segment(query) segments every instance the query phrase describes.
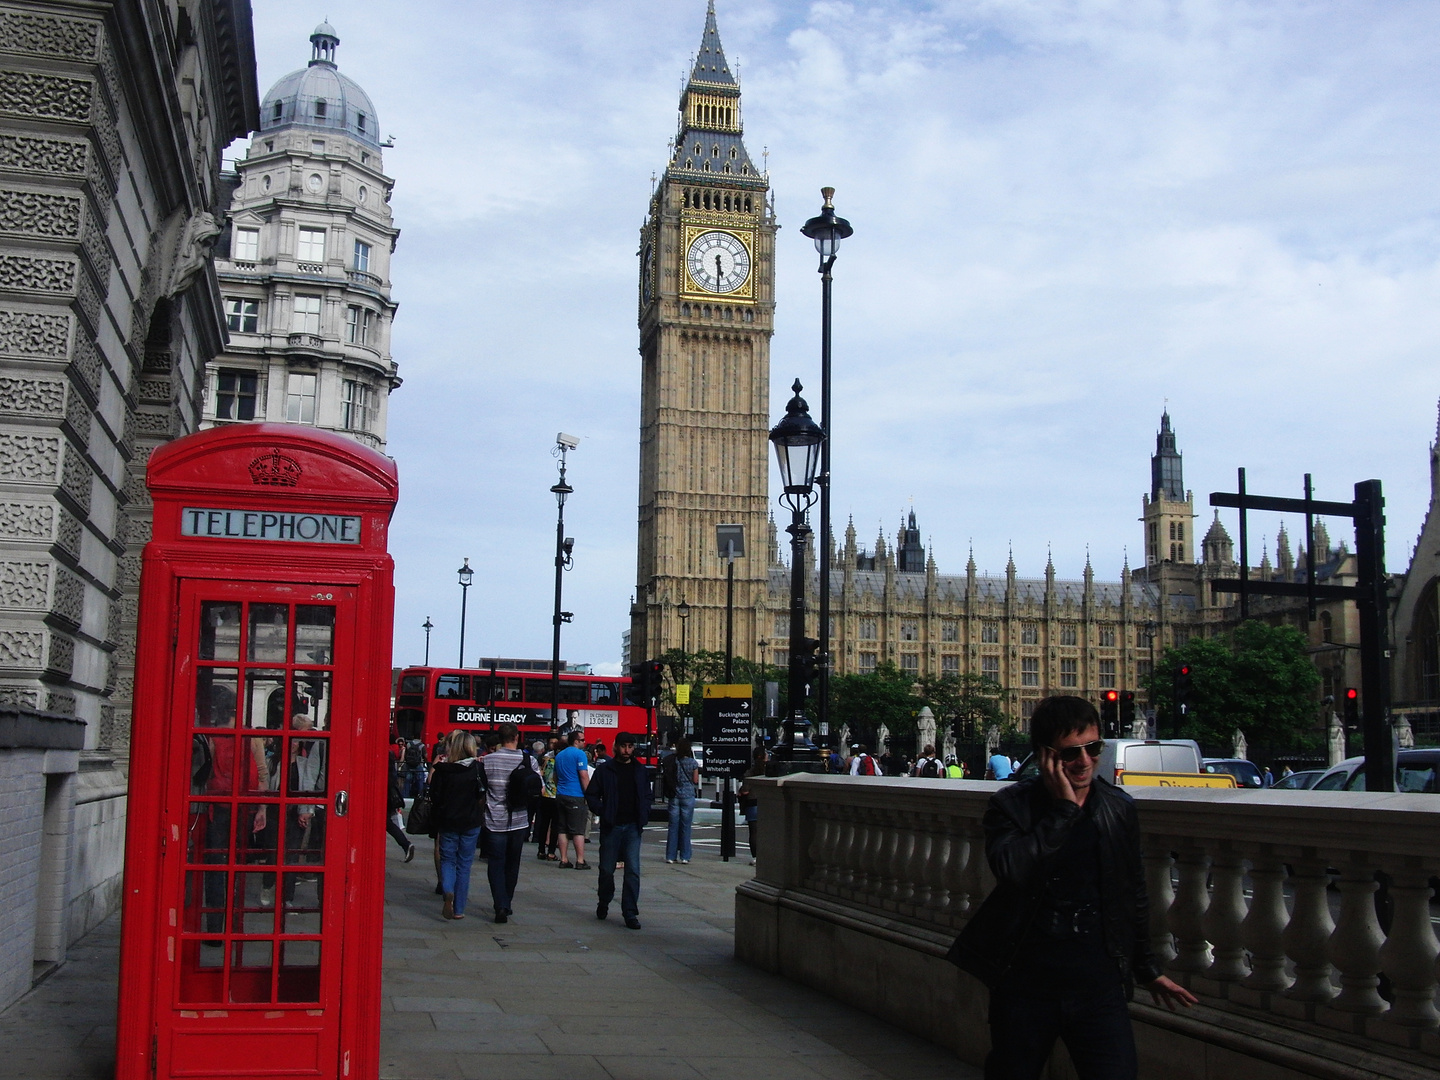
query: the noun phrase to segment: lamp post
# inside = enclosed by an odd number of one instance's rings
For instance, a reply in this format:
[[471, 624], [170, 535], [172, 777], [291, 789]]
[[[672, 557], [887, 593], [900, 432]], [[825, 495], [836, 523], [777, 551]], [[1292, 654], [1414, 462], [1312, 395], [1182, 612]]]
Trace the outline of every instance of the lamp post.
[[771, 766], [766, 770], [773, 775], [822, 770], [820, 751], [808, 737], [809, 722], [805, 715], [806, 685], [814, 674], [815, 660], [811, 654], [820, 642], [805, 636], [804, 548], [811, 531], [806, 522], [806, 513], [815, 500], [814, 483], [825, 433], [811, 420], [806, 402], [800, 395], [802, 386], [797, 378], [793, 385], [794, 396], [788, 404], [785, 417], [770, 431], [769, 438], [775, 448], [783, 489], [779, 502], [792, 511], [792, 521], [787, 530], [791, 536], [791, 585], [788, 687], [789, 710], [781, 743], [774, 748]]
[[820, 425], [825, 437], [822, 443], [819, 480], [821, 528], [819, 550], [819, 685], [817, 717], [823, 731], [828, 730], [828, 699], [830, 666], [830, 557], [832, 548], [830, 490], [831, 376], [832, 270], [841, 240], [853, 235], [853, 228], [847, 220], [836, 216], [833, 204], [834, 188], [825, 187], [820, 190], [824, 201], [820, 216], [809, 219], [801, 229], [802, 234], [812, 239], [820, 257], [819, 270], [822, 282], [821, 405]]
[[682, 635], [682, 651], [688, 658], [688, 620], [690, 616], [690, 606], [684, 598], [677, 607], [677, 615], [681, 623]]
[[559, 460], [559, 480], [550, 489], [557, 499], [557, 530], [556, 534], [552, 664], [552, 707], [550, 723], [552, 732], [559, 727], [558, 711], [560, 692], [561, 625], [574, 617], [571, 613], [562, 611], [562, 586], [563, 572], [573, 566], [573, 539], [564, 536], [564, 508], [567, 497], [573, 492], [566, 479], [566, 453], [578, 447], [578, 440], [562, 432], [556, 435], [556, 445], [552, 452]]
[[433, 625], [428, 614], [426, 621], [421, 625], [425, 633], [425, 655], [424, 666], [429, 666], [430, 637]]
[[459, 583], [462, 589], [462, 606], [459, 641], [459, 660], [457, 666], [464, 668], [463, 664], [466, 623], [466, 606], [468, 594], [468, 589], [471, 585], [474, 572], [469, 566], [468, 558], [465, 558], [462, 566], [457, 572]]

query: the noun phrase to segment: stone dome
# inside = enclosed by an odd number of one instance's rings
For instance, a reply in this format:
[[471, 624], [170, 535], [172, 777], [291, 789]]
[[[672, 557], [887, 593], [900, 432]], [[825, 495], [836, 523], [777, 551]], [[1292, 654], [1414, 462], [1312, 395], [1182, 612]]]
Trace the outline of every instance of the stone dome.
[[380, 144], [378, 119], [371, 99], [359, 85], [338, 70], [335, 60], [339, 39], [329, 22], [322, 22], [311, 36], [312, 58], [307, 67], [293, 72], [278, 80], [265, 96], [261, 104], [261, 133], [296, 127], [323, 130], [342, 131], [352, 138], [378, 148]]

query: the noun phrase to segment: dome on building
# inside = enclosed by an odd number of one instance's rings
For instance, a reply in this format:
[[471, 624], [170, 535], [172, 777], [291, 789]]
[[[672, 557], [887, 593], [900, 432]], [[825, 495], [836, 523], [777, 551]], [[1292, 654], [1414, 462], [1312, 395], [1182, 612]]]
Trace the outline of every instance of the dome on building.
[[260, 131], [264, 133], [293, 127], [340, 131], [372, 146], [379, 146], [379, 126], [373, 103], [361, 87], [337, 68], [335, 58], [339, 39], [329, 21], [319, 24], [312, 35], [312, 58], [307, 67], [284, 76], [269, 90], [262, 102]]

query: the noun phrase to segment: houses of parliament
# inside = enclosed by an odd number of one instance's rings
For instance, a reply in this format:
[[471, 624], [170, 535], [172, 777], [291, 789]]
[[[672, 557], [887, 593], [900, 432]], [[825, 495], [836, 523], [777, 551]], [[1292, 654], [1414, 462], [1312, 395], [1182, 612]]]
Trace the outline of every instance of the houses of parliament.
[[[734, 653], [784, 666], [787, 659], [790, 568], [782, 562], [768, 503], [769, 345], [774, 326], [775, 219], [767, 175], [756, 167], [745, 145], [739, 79], [725, 58], [712, 1], [693, 68], [679, 100], [679, 121], [663, 175], [653, 192], [639, 239], [638, 319], [642, 388], [636, 593], [630, 611], [629, 658], [655, 657], [672, 648], [724, 649], [727, 569], [714, 540], [717, 524], [743, 524], [749, 550], [734, 566]], [[1232, 540], [1217, 517], [1198, 538], [1193, 495], [1183, 485], [1182, 459], [1168, 412], [1161, 417], [1148, 494], [1142, 499], [1145, 563], [1133, 569], [1125, 562], [1119, 580], [1097, 580], [1088, 558], [1082, 580], [1059, 580], [1051, 561], [1040, 577], [1020, 577], [1012, 559], [1001, 576], [979, 573], [972, 556], [962, 574], [944, 574], [922, 545], [913, 510], [893, 540], [860, 547], [852, 522], [831, 555], [831, 661], [837, 673], [864, 673], [886, 662], [918, 675], [976, 674], [1005, 687], [1004, 708], [1022, 720], [1046, 694], [1139, 689], [1165, 648], [1233, 627], [1239, 612], [1232, 594], [1213, 595], [1209, 580], [1237, 575]], [[1356, 640], [1353, 605], [1335, 601], [1312, 626], [1294, 604], [1252, 607], [1256, 617], [1292, 624], [1313, 637], [1327, 690], [1359, 681], [1347, 643]], [[1354, 574], [1354, 561], [1343, 545], [1332, 548], [1322, 526], [1314, 537], [1318, 575], [1337, 584]], [[1293, 578], [1305, 557], [1281, 530], [1272, 562], [1268, 551], [1252, 576]], [[810, 634], [815, 634], [818, 576], [813, 545], [802, 568], [809, 583]]]

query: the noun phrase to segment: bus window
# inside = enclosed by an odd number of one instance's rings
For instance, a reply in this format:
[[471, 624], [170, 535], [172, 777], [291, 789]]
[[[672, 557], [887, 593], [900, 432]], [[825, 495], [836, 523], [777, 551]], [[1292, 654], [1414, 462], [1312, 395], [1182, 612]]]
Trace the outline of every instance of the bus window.
[[597, 705], [615, 706], [619, 704], [616, 684], [608, 682], [591, 682], [590, 687], [590, 704]]
[[[490, 676], [473, 676], [474, 701], [482, 703], [487, 703], [491, 701], [491, 687], [492, 681]], [[496, 687], [495, 701], [505, 701], [505, 681], [503, 677], [496, 677], [493, 681]]]
[[439, 676], [436, 681], [435, 698], [441, 698], [470, 700], [470, 677], [466, 675], [459, 675], [451, 674]]
[[508, 689], [508, 701], [517, 702], [525, 700], [523, 693], [523, 680], [517, 677], [509, 677], [507, 681]]
[[[581, 705], [587, 704], [587, 683], [570, 680], [561, 680], [559, 687], [559, 700], [560, 704]], [[529, 702], [542, 703], [551, 701], [554, 690], [552, 679], [539, 679], [534, 678], [526, 680], [525, 700]]]
[[402, 678], [399, 692], [405, 694], [423, 694], [425, 690], [426, 675], [422, 674], [406, 674]]

